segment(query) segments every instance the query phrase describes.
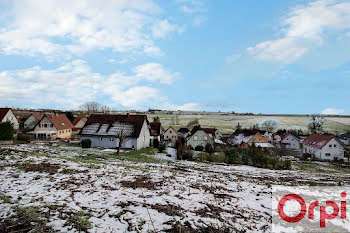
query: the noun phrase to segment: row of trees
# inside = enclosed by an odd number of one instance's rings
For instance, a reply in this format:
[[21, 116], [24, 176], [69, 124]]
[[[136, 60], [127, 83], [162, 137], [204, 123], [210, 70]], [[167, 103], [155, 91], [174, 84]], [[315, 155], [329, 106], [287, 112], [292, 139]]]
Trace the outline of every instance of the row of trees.
[[[313, 114], [308, 117], [307, 124], [307, 128], [309, 132], [314, 133], [323, 133], [324, 131], [325, 118], [323, 115], [317, 114]], [[253, 125], [250, 129], [260, 130], [264, 130], [269, 132], [273, 132], [274, 130], [278, 128], [278, 123], [276, 120], [272, 119], [267, 119], [269, 120], [264, 120], [262, 123]], [[294, 134], [299, 135], [297, 134], [302, 134], [302, 130], [288, 130], [294, 132]], [[242, 129], [242, 126], [238, 123], [235, 128], [238, 130]]]

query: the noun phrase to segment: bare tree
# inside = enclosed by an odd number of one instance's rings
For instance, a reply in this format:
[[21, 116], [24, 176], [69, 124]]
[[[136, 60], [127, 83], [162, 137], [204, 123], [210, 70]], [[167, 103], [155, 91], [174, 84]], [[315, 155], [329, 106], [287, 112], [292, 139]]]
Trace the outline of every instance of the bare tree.
[[188, 122], [187, 127], [190, 129], [199, 124], [199, 122], [197, 118], [195, 119], [194, 119]]
[[265, 130], [269, 132], [272, 132], [276, 127], [277, 129], [278, 124], [276, 120], [270, 119], [272, 120], [265, 120], [261, 125], [261, 127]]
[[101, 107], [101, 104], [97, 102], [93, 101], [89, 102], [87, 102], [81, 105], [80, 108], [84, 111], [89, 115], [93, 113], [98, 112]]
[[97, 102], [93, 101], [89, 102], [87, 102], [81, 105], [80, 108], [88, 114], [86, 115], [90, 115], [97, 112], [108, 113], [110, 113], [110, 107], [106, 105], [103, 105]]
[[107, 114], [105, 113], [110, 113], [110, 107], [106, 105], [102, 105], [100, 108], [100, 110], [101, 112]]
[[307, 126], [310, 132], [313, 133], [321, 133], [325, 130], [323, 130], [323, 126], [325, 122], [325, 117], [319, 114], [313, 114], [311, 115], [310, 115], [307, 122]]
[[160, 120], [159, 116], [155, 116], [154, 118], [153, 116], [153, 123], [160, 123]]
[[117, 138], [118, 140], [119, 138], [119, 142], [117, 150], [117, 155], [121, 154], [120, 153], [120, 150], [123, 143], [128, 141], [126, 137], [126, 134], [124, 130], [123, 129], [121, 130], [116, 134]]

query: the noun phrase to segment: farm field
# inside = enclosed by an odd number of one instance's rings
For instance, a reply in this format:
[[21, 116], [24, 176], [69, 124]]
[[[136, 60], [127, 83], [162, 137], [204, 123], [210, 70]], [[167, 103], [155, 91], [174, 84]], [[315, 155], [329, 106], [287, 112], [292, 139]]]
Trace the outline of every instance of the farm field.
[[[308, 116], [288, 115], [244, 115], [224, 114], [220, 113], [216, 114], [203, 114], [199, 112], [195, 114], [182, 114], [178, 115], [176, 120], [175, 114], [147, 114], [150, 121], [156, 116], [159, 116], [162, 124], [166, 128], [170, 126], [170, 125], [174, 125], [176, 128], [185, 127], [187, 126], [188, 122], [194, 119], [198, 119], [202, 127], [216, 127], [225, 134], [229, 134], [233, 132], [235, 128], [238, 123], [244, 127], [248, 128], [266, 119], [273, 119], [277, 121], [279, 129], [299, 129], [306, 130], [306, 123], [308, 119]], [[333, 116], [326, 116], [325, 127], [324, 127], [327, 132], [334, 133], [345, 133], [350, 131], [350, 117], [342, 116], [337, 117]], [[174, 124], [177, 120], [178, 120], [178, 124]]]
[[253, 232], [270, 231], [271, 213], [271, 185], [350, 185], [350, 174], [348, 170], [337, 169], [330, 165], [314, 164], [305, 165], [293, 164], [293, 170], [285, 171], [268, 170], [253, 167], [180, 161], [176, 161], [150, 148], [139, 151], [125, 152], [117, 156], [113, 150], [83, 149], [78, 147], [35, 145], [15, 145], [0, 147], [0, 221], [0, 233], [22, 229], [35, 232], [172, 232]]

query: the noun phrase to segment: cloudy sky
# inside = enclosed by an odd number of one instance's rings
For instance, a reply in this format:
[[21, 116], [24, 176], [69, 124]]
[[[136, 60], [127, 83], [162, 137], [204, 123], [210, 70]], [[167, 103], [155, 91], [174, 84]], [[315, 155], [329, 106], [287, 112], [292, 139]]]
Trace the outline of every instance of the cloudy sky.
[[181, 110], [229, 111], [263, 113], [313, 113], [350, 114], [350, 0], [324, 0], [314, 1], [300, 0], [286, 1], [266, 0], [262, 1], [250, 0], [243, 1], [215, 0], [106, 0], [102, 1], [40, 0], [0, 0], [0, 106], [73, 109], [88, 101], [96, 101], [116, 109], [144, 109], [153, 108]]

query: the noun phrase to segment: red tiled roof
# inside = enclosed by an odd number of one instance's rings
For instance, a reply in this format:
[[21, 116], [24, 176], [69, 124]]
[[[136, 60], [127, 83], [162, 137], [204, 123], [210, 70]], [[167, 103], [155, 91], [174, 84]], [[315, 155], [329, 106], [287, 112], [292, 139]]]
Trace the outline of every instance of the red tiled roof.
[[[46, 118], [47, 116], [53, 125], [54, 125], [57, 130], [72, 129], [74, 127], [65, 114], [45, 114]], [[37, 123], [39, 124], [44, 117]]]
[[144, 121], [145, 119], [148, 123], [147, 115], [117, 115], [97, 114], [92, 114], [88, 119], [83, 128], [84, 128], [92, 124], [96, 124], [97, 123], [101, 125], [104, 124], [108, 124], [111, 126], [116, 122], [132, 124], [135, 128], [134, 132], [133, 132], [132, 136], [139, 137]]
[[12, 109], [9, 108], [0, 108], [0, 123], [2, 121], [8, 112], [8, 111]]
[[177, 130], [172, 126], [170, 126], [165, 132], [169, 130], [170, 128], [173, 129], [176, 134], [177, 134]]
[[80, 120], [84, 120], [82, 121], [87, 122], [87, 118], [85, 117], [86, 118], [81, 118], [77, 117], [73, 119], [72, 124], [75, 126]]
[[150, 135], [153, 136], [159, 136], [160, 134], [161, 127], [161, 123], [150, 123]]
[[33, 116], [39, 121], [42, 119], [45, 114], [39, 113], [32, 113]]
[[303, 141], [303, 144], [309, 146], [314, 147], [320, 149], [324, 147], [330, 140], [334, 138], [339, 142], [337, 138], [332, 135], [326, 134], [313, 134], [309, 136]]

